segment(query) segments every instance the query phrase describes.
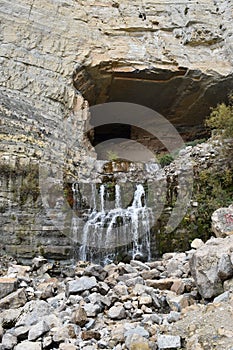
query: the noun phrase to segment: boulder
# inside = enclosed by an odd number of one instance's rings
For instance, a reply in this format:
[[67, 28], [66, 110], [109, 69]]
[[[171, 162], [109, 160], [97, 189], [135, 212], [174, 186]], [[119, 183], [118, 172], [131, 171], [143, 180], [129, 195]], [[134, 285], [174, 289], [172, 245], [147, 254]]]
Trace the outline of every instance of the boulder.
[[199, 292], [203, 298], [208, 299], [216, 296], [220, 294], [224, 291], [223, 287], [223, 283], [226, 279], [230, 279], [233, 275], [232, 261], [231, 256], [233, 248], [233, 236], [229, 236], [225, 238], [213, 238], [209, 240], [202, 246], [194, 252], [190, 260], [190, 265], [191, 273], [194, 279], [197, 286]]
[[216, 236], [219, 237], [225, 237], [231, 235], [233, 235], [233, 205], [231, 205], [227, 208], [220, 208], [215, 211], [212, 215], [211, 220], [212, 218], [212, 229]]
[[13, 348], [17, 343], [17, 337], [14, 335], [10, 333], [5, 333], [2, 338], [2, 343], [1, 343], [2, 345], [4, 350], [13, 349]]
[[41, 336], [45, 333], [49, 331], [50, 328], [46, 322], [42, 320], [43, 321], [38, 322], [37, 324], [32, 326], [29, 331], [28, 335], [28, 339], [29, 341], [33, 341], [40, 337]]
[[44, 319], [45, 317], [46, 316], [50, 314], [52, 310], [48, 304], [47, 302], [40, 300], [34, 300], [36, 301], [31, 301], [27, 303], [24, 307], [23, 311], [17, 321], [16, 326], [27, 326], [34, 325]]
[[97, 282], [95, 277], [91, 277], [83, 276], [83, 277], [73, 280], [67, 282], [66, 289], [66, 293], [68, 297], [71, 294], [75, 294], [80, 293], [84, 291], [92, 289], [92, 288], [97, 286]]

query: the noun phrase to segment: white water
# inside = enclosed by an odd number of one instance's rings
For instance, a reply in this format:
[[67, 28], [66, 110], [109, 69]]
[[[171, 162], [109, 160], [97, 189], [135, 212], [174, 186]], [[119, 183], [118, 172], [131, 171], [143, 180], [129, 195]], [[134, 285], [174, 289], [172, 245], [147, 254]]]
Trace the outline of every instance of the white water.
[[[150, 260], [150, 221], [152, 217], [151, 209], [146, 206], [146, 195], [143, 185], [137, 185], [130, 205], [125, 208], [121, 206], [123, 202], [122, 192], [124, 195], [124, 187], [119, 184], [115, 185], [114, 203], [111, 203], [107, 200], [108, 196], [108, 192], [104, 185], [101, 185], [98, 192], [95, 185], [91, 185], [90, 202], [90, 208], [88, 212], [86, 221], [82, 228], [78, 258], [84, 261], [88, 260], [95, 261], [99, 255], [100, 260], [111, 261], [110, 256], [114, 256], [118, 249], [123, 246], [127, 247], [133, 259], [140, 255], [146, 257], [147, 260]], [[80, 218], [73, 219], [73, 233], [80, 229]], [[74, 197], [77, 191], [73, 191]]]

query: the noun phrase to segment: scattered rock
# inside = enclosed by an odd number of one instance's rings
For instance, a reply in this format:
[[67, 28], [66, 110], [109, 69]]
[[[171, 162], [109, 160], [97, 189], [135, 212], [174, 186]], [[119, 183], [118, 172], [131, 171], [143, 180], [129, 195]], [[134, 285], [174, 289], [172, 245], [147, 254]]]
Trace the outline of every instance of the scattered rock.
[[164, 335], [158, 335], [158, 348], [161, 349], [174, 349], [181, 348], [181, 340], [180, 336]]
[[84, 308], [83, 307], [79, 307], [75, 310], [74, 311], [72, 315], [72, 322], [80, 326], [81, 327], [82, 327], [86, 324], [88, 320], [87, 318], [87, 314]]
[[120, 305], [111, 307], [108, 312], [108, 317], [112, 319], [117, 319], [119, 320], [125, 318], [126, 316], [125, 310], [122, 304]]
[[68, 297], [71, 294], [75, 294], [80, 293], [84, 291], [92, 289], [92, 288], [97, 286], [97, 282], [95, 277], [88, 277], [84, 276], [80, 278], [70, 281], [67, 282], [66, 289], [66, 293]]
[[42, 346], [40, 342], [23, 341], [23, 342], [15, 346], [14, 350], [42, 350]]
[[195, 239], [191, 242], [191, 248], [196, 249], [197, 249], [204, 245], [204, 242], [200, 239], [197, 238]]
[[45, 333], [49, 331], [50, 328], [49, 327], [45, 321], [41, 321], [34, 325], [32, 326], [29, 331], [28, 335], [28, 339], [29, 341], [33, 341], [40, 337], [41, 336]]
[[17, 279], [15, 278], [4, 277], [0, 277], [0, 299], [2, 299], [2, 298], [16, 290], [17, 286]]

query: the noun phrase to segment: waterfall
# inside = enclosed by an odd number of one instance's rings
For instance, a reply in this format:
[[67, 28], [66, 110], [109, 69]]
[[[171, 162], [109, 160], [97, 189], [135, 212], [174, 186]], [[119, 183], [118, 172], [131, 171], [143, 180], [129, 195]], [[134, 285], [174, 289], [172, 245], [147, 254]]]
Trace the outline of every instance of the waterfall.
[[[92, 183], [91, 188], [89, 209], [85, 213], [85, 221], [83, 218], [83, 225], [80, 225], [80, 218], [74, 219], [73, 225], [73, 229], [76, 233], [80, 230], [79, 241], [80, 245], [78, 251], [78, 259], [85, 261], [101, 262], [101, 263], [113, 261], [115, 256], [120, 249], [124, 249], [134, 259], [140, 256], [146, 257], [147, 260], [150, 260], [150, 231], [152, 215], [151, 209], [147, 207], [145, 190], [142, 184], [137, 185], [135, 191], [131, 195], [131, 203], [124, 207], [124, 190], [123, 185], [117, 184], [111, 187], [111, 193], [114, 193], [114, 199], [108, 200], [109, 194], [108, 189], [103, 183], [98, 190], [96, 185]], [[75, 186], [74, 196], [80, 196], [80, 188], [78, 192]], [[79, 197], [75, 202], [79, 202]]]

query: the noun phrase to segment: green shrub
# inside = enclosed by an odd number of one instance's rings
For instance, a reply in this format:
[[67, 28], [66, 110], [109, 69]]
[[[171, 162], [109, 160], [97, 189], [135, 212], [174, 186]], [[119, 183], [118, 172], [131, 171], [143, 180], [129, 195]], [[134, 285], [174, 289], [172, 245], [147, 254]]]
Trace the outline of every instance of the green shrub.
[[219, 135], [225, 138], [232, 138], [233, 136], [233, 96], [232, 94], [229, 98], [229, 106], [224, 103], [217, 105], [217, 107], [213, 109], [209, 117], [207, 117], [206, 121], [206, 125], [212, 129], [214, 129], [217, 135]]
[[162, 167], [169, 165], [174, 159], [174, 157], [170, 154], [161, 154], [163, 155], [159, 155], [157, 158], [157, 159], [159, 163]]

